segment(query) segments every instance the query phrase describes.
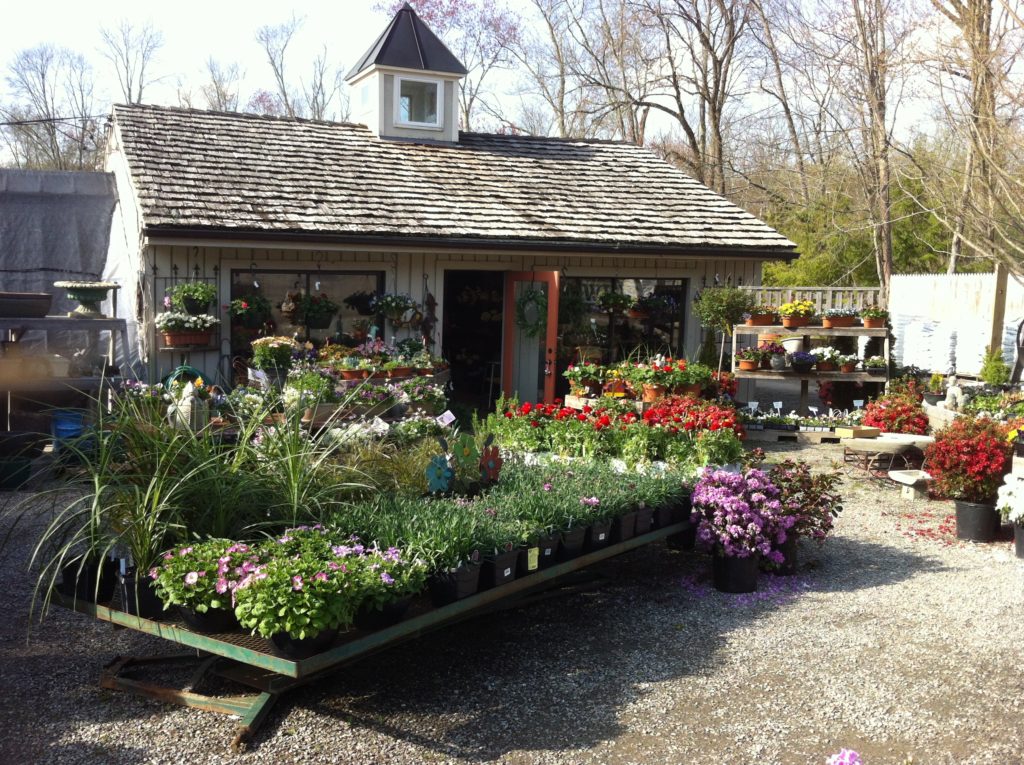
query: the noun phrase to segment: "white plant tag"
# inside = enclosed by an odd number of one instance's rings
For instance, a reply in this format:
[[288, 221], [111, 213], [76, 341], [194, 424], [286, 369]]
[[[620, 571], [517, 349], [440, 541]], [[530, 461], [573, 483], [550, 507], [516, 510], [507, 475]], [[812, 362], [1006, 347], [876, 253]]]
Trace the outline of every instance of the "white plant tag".
[[855, 399], [854, 401], [853, 399], [853, 404], [856, 409], [861, 409], [864, 405], [864, 400], [862, 399]]
[[772, 403], [774, 408], [775, 409], [780, 412], [782, 411], [783, 403], [782, 401], [776, 401]]
[[759, 406], [759, 401], [749, 401], [747, 405], [750, 411], [753, 412], [757, 411]]
[[507, 578], [511, 576], [512, 570], [511, 568], [505, 568], [504, 571], [503, 576]]
[[808, 410], [814, 415], [817, 415], [819, 411], [819, 408], [815, 406], [808, 406]]
[[447, 427], [456, 421], [456, 417], [450, 410], [446, 410], [445, 412], [435, 418], [438, 423], [443, 427]]

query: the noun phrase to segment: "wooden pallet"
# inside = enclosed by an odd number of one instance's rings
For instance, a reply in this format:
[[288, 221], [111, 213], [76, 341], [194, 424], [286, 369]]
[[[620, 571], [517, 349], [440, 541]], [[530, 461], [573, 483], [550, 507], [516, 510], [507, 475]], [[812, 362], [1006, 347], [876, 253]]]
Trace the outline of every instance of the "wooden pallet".
[[825, 443], [838, 444], [842, 439], [834, 432], [824, 432], [786, 431], [769, 429], [763, 430], [747, 431], [747, 440], [763, 442], [788, 442], [806, 444], [820, 444]]

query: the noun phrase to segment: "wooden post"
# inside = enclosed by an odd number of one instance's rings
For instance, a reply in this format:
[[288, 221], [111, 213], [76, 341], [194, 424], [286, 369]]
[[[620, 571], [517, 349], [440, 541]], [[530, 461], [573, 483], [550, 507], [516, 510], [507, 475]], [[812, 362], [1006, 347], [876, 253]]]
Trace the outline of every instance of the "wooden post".
[[995, 280], [993, 300], [991, 333], [989, 351], [997, 350], [1001, 352], [1003, 341], [1008, 277], [1007, 270], [1002, 264], [996, 263], [995, 268]]

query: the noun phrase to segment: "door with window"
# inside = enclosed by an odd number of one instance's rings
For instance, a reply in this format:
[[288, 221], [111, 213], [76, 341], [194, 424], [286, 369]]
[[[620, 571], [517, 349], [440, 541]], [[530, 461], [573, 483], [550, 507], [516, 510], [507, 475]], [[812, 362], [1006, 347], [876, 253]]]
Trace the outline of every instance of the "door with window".
[[505, 284], [502, 380], [502, 389], [506, 396], [515, 396], [521, 401], [552, 403], [555, 397], [559, 286], [558, 272], [511, 272], [506, 274]]

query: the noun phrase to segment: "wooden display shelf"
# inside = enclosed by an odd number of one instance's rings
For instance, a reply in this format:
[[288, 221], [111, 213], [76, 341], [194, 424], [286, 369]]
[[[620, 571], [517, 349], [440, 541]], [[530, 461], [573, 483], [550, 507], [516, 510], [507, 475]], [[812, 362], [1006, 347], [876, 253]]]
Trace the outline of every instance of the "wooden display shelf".
[[769, 370], [742, 371], [738, 370], [732, 373], [738, 379], [756, 379], [782, 381], [787, 380], [833, 380], [886, 383], [886, 375], [876, 375], [863, 372], [843, 373], [838, 371], [832, 372], [821, 372], [797, 373], [790, 370], [781, 371]]
[[788, 328], [781, 325], [757, 326], [743, 325], [734, 325], [734, 335], [783, 334], [798, 336], [851, 337], [861, 336], [876, 337], [886, 337], [890, 331], [888, 327], [878, 328], [866, 328], [862, 326], [857, 326], [837, 328], [825, 328], [820, 325], [811, 325], [795, 328]]
[[639, 400], [620, 397], [608, 397], [590, 398], [571, 395], [567, 395], [564, 400], [565, 406], [572, 409], [581, 410], [586, 406], [597, 409], [609, 406], [612, 403], [626, 403], [631, 404], [636, 411], [642, 413], [654, 405], [653, 403], [645, 403]]

